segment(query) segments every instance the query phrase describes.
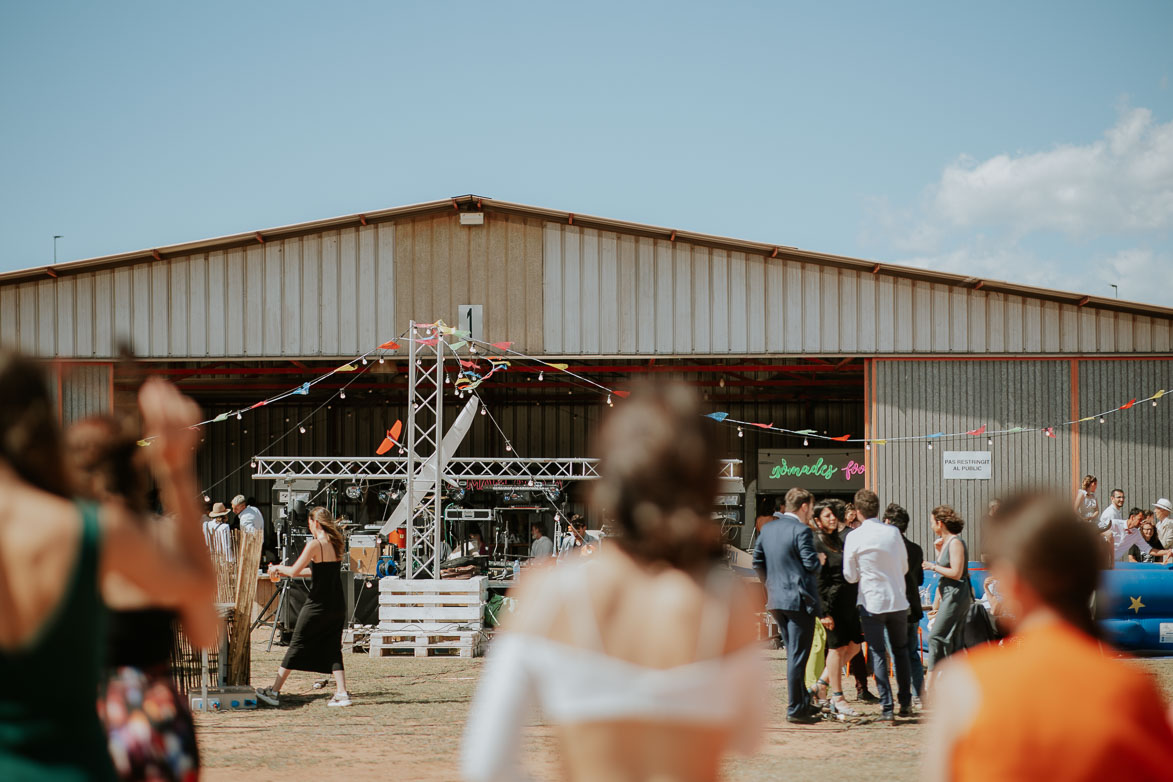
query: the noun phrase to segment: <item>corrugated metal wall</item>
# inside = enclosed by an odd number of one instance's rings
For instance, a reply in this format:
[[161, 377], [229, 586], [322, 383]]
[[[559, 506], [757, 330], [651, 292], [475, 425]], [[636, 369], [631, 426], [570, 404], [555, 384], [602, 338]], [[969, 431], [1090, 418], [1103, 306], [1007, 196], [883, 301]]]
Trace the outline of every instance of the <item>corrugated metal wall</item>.
[[490, 212], [483, 226], [461, 226], [455, 212], [317, 232], [298, 237], [37, 281], [0, 285], [0, 342], [36, 356], [87, 359], [113, 357], [119, 340], [129, 340], [138, 356], [195, 360], [212, 357], [350, 357], [404, 331], [408, 319], [456, 321], [459, 304], [483, 304], [486, 339], [513, 341], [520, 350], [547, 355], [693, 355], [981, 353], [1161, 353], [1173, 350], [1173, 319], [1115, 312], [787, 260]]
[[[385, 432], [397, 418], [403, 418], [404, 404], [374, 405], [352, 394], [346, 401], [337, 400], [306, 422], [307, 433], [299, 435], [296, 424], [315, 408], [277, 405], [258, 409], [240, 421], [232, 419], [207, 428], [198, 459], [199, 480], [214, 501], [226, 501], [238, 493], [256, 497], [264, 510], [271, 499], [271, 481], [252, 481], [249, 459], [267, 449], [268, 455], [337, 456], [373, 455]], [[591, 436], [606, 409], [606, 404], [570, 404], [553, 400], [540, 404], [511, 402], [507, 398], [489, 401], [489, 411], [513, 443], [513, 455], [525, 457], [590, 457]], [[763, 403], [748, 401], [720, 406], [735, 418], [792, 427], [811, 426], [833, 432], [863, 432], [863, 408], [859, 402]], [[748, 428], [740, 438], [735, 427], [715, 424], [723, 457], [743, 460], [743, 475], [747, 484], [756, 477], [758, 447], [777, 447], [779, 437]], [[487, 416], [477, 416], [467, 439], [456, 454], [460, 456], [506, 456], [504, 441]]]
[[66, 426], [73, 422], [89, 416], [105, 414], [111, 412], [112, 367], [108, 365], [66, 365], [61, 368], [61, 401], [62, 423]]
[[[1127, 509], [1133, 506], [1147, 508], [1159, 498], [1173, 496], [1173, 398], [1161, 399], [1155, 407], [1148, 403], [1109, 416], [1103, 425], [1094, 422], [1082, 423], [1080, 433], [1079, 474], [1095, 474], [1100, 480], [1098, 492], [1102, 506], [1106, 506], [1110, 491], [1115, 488], [1124, 489]], [[1173, 389], [1173, 361], [1089, 361], [1079, 362], [1079, 406], [1083, 416], [1118, 407], [1133, 398], [1145, 398], [1160, 389]]]
[[1173, 334], [1168, 320], [1091, 309], [1038, 300], [803, 263], [548, 222], [544, 230], [546, 351], [550, 354], [821, 354], [1164, 352], [1173, 348]]
[[[870, 436], [883, 438], [972, 430], [985, 424], [992, 430], [1068, 420], [1070, 409], [1070, 363], [1066, 361], [876, 361], [872, 363], [875, 380], [874, 414]], [[949, 442], [936, 441], [930, 452], [925, 441], [874, 446], [870, 453], [873, 484], [882, 504], [898, 502], [908, 509], [912, 520], [908, 536], [923, 546], [931, 543], [930, 510], [938, 504], [951, 504], [967, 522], [964, 535], [975, 560], [980, 552], [979, 525], [989, 499], [1026, 484], [1064, 489], [1071, 481], [1071, 440], [1060, 432], [1054, 440], [1037, 433], [997, 436], [989, 446], [985, 436]], [[992, 451], [992, 480], [943, 480], [943, 453], [947, 450]]]

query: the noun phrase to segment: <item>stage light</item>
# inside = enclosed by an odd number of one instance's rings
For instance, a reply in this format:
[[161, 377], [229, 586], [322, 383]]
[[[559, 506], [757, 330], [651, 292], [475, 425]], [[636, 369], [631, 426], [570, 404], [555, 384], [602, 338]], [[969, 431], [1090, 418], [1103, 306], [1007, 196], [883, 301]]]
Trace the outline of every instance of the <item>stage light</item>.
[[345, 489], [345, 494], [347, 498], [353, 501], [359, 501], [362, 497], [362, 490], [360, 486], [356, 484], [350, 484]]

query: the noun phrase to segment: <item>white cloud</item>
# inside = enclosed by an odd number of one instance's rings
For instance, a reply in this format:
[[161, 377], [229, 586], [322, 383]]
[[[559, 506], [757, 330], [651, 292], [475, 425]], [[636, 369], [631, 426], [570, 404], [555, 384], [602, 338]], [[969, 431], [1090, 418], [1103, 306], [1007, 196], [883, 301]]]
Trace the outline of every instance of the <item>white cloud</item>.
[[1054, 230], [1075, 237], [1162, 230], [1173, 226], [1173, 123], [1154, 123], [1150, 110], [1138, 108], [1123, 112], [1116, 125], [1107, 131], [1103, 138], [1086, 145], [1060, 145], [1049, 151], [1016, 155], [1002, 154], [980, 162], [963, 157], [945, 168], [938, 183], [929, 190], [927, 220], [961, 228], [989, 226], [1007, 228], [1019, 235], [1038, 230]]
[[1120, 298], [1173, 306], [1173, 249], [1168, 238], [1173, 227], [1173, 123], [1156, 123], [1148, 109], [1123, 109], [1117, 122], [1097, 140], [1083, 145], [1059, 145], [1048, 151], [998, 155], [980, 162], [963, 157], [948, 165], [914, 205], [894, 205], [884, 198], [870, 199], [861, 241], [876, 248], [867, 252], [897, 263], [1074, 292], [1112, 296], [1111, 284], [1118, 284]]

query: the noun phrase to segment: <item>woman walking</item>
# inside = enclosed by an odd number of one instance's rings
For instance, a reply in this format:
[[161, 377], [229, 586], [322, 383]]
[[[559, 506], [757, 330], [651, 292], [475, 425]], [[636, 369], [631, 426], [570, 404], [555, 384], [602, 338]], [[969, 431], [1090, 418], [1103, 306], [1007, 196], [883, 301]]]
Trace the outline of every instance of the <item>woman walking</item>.
[[1100, 519], [1100, 510], [1095, 492], [1098, 485], [1098, 479], [1091, 474], [1085, 476], [1081, 483], [1081, 487], [1075, 495], [1074, 508], [1078, 516], [1085, 521], [1096, 523]]
[[844, 717], [854, 717], [859, 715], [844, 699], [842, 682], [843, 668], [857, 653], [863, 640], [857, 603], [858, 585], [846, 581], [843, 574], [843, 544], [839, 531], [845, 522], [846, 510], [843, 501], [832, 499], [815, 504], [813, 514], [817, 527], [815, 542], [816, 551], [826, 557], [818, 575], [820, 598], [825, 615], [819, 619], [826, 630], [826, 665], [823, 673], [812, 692], [812, 697], [825, 701], [825, 691], [829, 687], [831, 696], [829, 707], [832, 714]]
[[305, 547], [293, 566], [270, 564], [268, 573], [281, 577], [312, 577], [309, 595], [298, 617], [290, 646], [277, 673], [273, 687], [257, 689], [257, 698], [272, 706], [278, 706], [280, 691], [292, 670], [334, 674], [337, 690], [327, 705], [333, 707], [351, 706], [351, 700], [346, 688], [342, 654], [342, 635], [345, 623], [345, 604], [340, 577], [343, 536], [327, 508], [317, 506], [309, 514], [309, 528], [313, 538]]
[[967, 547], [959, 535], [965, 523], [950, 506], [942, 505], [932, 509], [932, 532], [942, 538], [941, 552], [935, 562], [924, 561], [922, 569], [938, 573], [940, 577], [938, 585], [939, 605], [930, 633], [927, 667], [931, 674], [935, 666], [956, 650], [961, 637], [965, 620], [973, 600], [973, 592], [969, 579]]

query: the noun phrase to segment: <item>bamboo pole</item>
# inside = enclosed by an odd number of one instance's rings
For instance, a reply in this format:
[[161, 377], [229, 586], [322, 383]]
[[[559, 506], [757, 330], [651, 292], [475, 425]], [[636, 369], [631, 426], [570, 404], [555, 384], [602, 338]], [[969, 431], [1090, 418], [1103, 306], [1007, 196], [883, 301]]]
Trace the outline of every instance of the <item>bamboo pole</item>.
[[249, 685], [251, 677], [250, 663], [252, 607], [256, 593], [258, 573], [263, 543], [263, 533], [257, 532], [246, 534], [242, 531], [239, 554], [237, 558], [237, 572], [235, 604], [229, 642], [228, 683], [235, 685]]

